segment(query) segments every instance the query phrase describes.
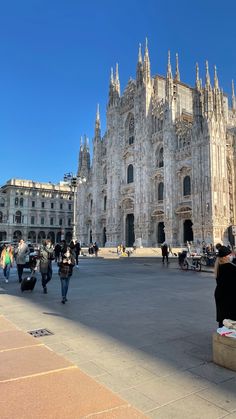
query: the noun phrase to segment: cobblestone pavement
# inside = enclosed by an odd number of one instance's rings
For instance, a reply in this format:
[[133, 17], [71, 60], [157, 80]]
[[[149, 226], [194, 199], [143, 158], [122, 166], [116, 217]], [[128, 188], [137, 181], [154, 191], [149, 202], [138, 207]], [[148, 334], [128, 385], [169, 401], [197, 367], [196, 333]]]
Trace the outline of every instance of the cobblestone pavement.
[[31, 293], [21, 293], [14, 269], [8, 284], [4, 283], [2, 273], [0, 279], [0, 313], [24, 331], [46, 328], [52, 331], [53, 335], [38, 338], [41, 342], [79, 367], [81, 371], [87, 374], [151, 418], [236, 418], [236, 373], [212, 364], [212, 334], [216, 328], [214, 298], [215, 282], [213, 272], [204, 272], [180, 271], [173, 260], [168, 266], [162, 264], [159, 258], [150, 259], [126, 258], [122, 260], [112, 260], [84, 258], [80, 260], [79, 268], [75, 268], [69, 290], [68, 301], [64, 306], [60, 302], [60, 283], [55, 264], [53, 278], [48, 286], [48, 294], [43, 294], [39, 274], [35, 290]]

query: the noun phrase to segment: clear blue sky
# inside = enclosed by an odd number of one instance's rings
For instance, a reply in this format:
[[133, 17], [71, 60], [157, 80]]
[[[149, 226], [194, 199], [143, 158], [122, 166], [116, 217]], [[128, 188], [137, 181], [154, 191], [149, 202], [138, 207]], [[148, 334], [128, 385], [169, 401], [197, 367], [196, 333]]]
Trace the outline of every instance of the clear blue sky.
[[146, 35], [148, 40], [152, 74], [165, 74], [168, 48], [171, 52], [173, 65], [175, 52], [179, 53], [181, 80], [193, 86], [195, 79], [195, 62], [199, 61], [201, 77], [205, 77], [204, 62], [208, 58], [212, 76], [213, 65], [217, 64], [220, 86], [231, 96], [231, 79], [236, 79], [236, 0], [200, 0], [196, 2], [189, 0], [125, 0], [8, 0], [0, 4], [0, 133], [0, 185], [12, 177], [55, 182], [61, 180], [66, 172], [76, 172], [78, 159], [80, 136], [86, 133], [91, 140], [94, 130], [94, 125], [97, 102], [101, 105], [102, 135], [105, 130], [105, 115], [111, 66], [118, 62], [122, 91], [130, 77], [135, 77], [138, 48], [140, 42], [144, 44]]

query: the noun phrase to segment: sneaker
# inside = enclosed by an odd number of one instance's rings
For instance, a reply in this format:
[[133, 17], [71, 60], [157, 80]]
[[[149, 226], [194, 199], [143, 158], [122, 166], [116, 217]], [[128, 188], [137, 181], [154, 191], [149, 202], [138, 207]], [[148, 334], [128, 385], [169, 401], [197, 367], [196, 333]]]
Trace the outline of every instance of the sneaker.
[[44, 294], [47, 294], [47, 287], [44, 287], [43, 290]]
[[8, 279], [5, 279], [5, 283], [8, 283], [9, 282]]
[[65, 304], [65, 300], [64, 299], [60, 302], [63, 304]]

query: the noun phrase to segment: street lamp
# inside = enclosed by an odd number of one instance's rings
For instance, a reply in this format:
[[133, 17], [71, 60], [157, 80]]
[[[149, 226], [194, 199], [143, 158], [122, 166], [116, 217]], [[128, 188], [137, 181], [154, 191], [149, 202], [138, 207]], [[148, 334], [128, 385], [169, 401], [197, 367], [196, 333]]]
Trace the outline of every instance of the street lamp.
[[72, 173], [66, 173], [64, 176], [64, 181], [69, 184], [70, 187], [73, 192], [73, 232], [72, 239], [75, 243], [75, 240], [77, 240], [76, 232], [77, 230], [76, 216], [77, 206], [77, 189], [78, 185], [86, 182], [86, 178], [85, 177], [77, 176]]

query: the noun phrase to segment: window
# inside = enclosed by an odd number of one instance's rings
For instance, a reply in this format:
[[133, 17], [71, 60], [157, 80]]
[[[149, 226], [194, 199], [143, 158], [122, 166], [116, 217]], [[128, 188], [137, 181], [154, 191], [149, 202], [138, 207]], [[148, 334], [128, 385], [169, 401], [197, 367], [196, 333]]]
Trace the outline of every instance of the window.
[[15, 206], [18, 206], [19, 202], [19, 200], [17, 196], [15, 199]]
[[160, 182], [158, 186], [158, 201], [163, 201], [164, 191], [164, 186], [163, 182]]
[[0, 212], [0, 223], [4, 222], [3, 221], [3, 214], [4, 213]]
[[191, 193], [191, 185], [190, 176], [185, 176], [183, 182], [183, 195], [186, 196], [190, 195]]
[[132, 183], [133, 181], [133, 165], [130, 164], [128, 167], [127, 172], [127, 183]]
[[128, 144], [131, 145], [134, 143], [134, 118], [135, 117], [131, 116], [129, 121], [128, 132]]
[[50, 224], [51, 226], [55, 223], [54, 222], [53, 218], [50, 218]]
[[71, 226], [71, 219], [69, 217], [68, 222], [68, 226]]
[[41, 217], [41, 225], [44, 225], [44, 217]]
[[62, 226], [63, 224], [63, 220], [61, 219], [59, 219], [59, 225]]
[[103, 207], [104, 211], [106, 211], [107, 203], [107, 196], [105, 196], [104, 199], [104, 206]]
[[68, 204], [68, 210], [71, 211], [72, 207], [72, 205], [70, 204]]
[[15, 223], [20, 224], [22, 223], [22, 215], [21, 211], [17, 211], [15, 215]]
[[31, 216], [31, 224], [35, 224], [35, 217], [33, 216]]
[[90, 203], [90, 214], [92, 214], [93, 205], [93, 201], [91, 198]]
[[106, 166], [103, 170], [103, 180], [104, 184], [107, 184], [107, 173]]
[[45, 202], [41, 202], [41, 208], [45, 208]]
[[63, 204], [61, 202], [60, 206], [60, 210], [64, 209], [63, 208]]
[[161, 148], [159, 152], [158, 165], [159, 169], [160, 168], [164, 166], [163, 155], [163, 148]]
[[24, 201], [24, 199], [22, 198], [20, 198], [20, 206], [23, 207]]
[[54, 203], [51, 203], [51, 209], [55, 208], [54, 207]]
[[32, 201], [32, 208], [36, 207], [35, 206], [35, 201]]
[[4, 207], [5, 205], [5, 200], [2, 198], [0, 198], [0, 207]]

